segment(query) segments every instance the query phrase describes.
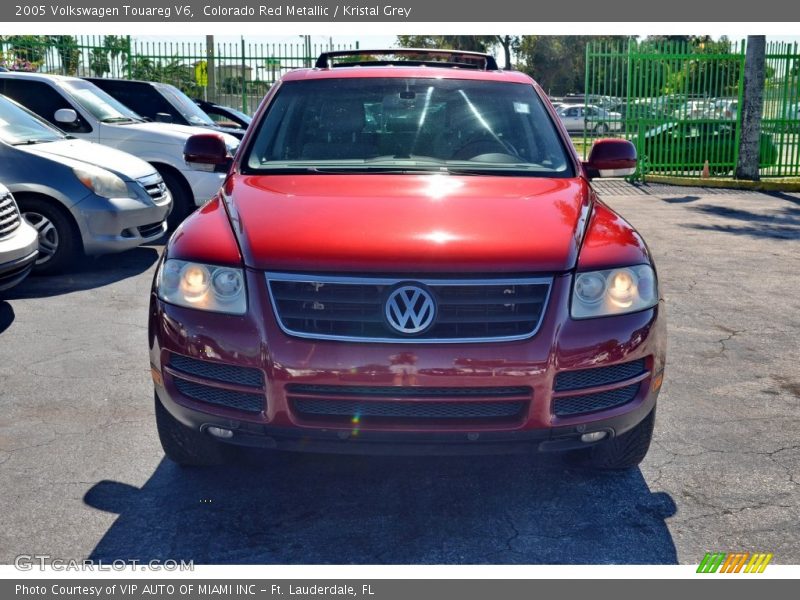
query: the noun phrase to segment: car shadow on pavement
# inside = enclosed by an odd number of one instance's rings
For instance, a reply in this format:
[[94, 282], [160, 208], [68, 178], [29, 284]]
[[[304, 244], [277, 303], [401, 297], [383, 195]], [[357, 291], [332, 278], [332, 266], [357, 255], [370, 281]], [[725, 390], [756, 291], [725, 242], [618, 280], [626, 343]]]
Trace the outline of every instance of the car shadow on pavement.
[[0, 299], [0, 335], [11, 325], [15, 318], [15, 314], [12, 306], [6, 302]]
[[121, 253], [104, 255], [95, 258], [85, 257], [66, 273], [47, 276], [30, 276], [19, 285], [5, 293], [4, 299], [42, 298], [98, 288], [138, 275], [150, 268], [158, 259], [161, 249], [160, 245], [138, 247]]
[[677, 551], [664, 520], [677, 512], [672, 497], [662, 492], [652, 494], [638, 469], [617, 473], [598, 473], [572, 468], [557, 460], [526, 456], [464, 457], [373, 457], [277, 453], [262, 455], [244, 465], [184, 470], [165, 458], [142, 489], [111, 480], [98, 482], [83, 496], [86, 505], [120, 515], [91, 553], [91, 559], [106, 561], [192, 560], [199, 564], [609, 564], [677, 564]]
[[[787, 239], [800, 239], [800, 207], [792, 206], [782, 206], [768, 212], [754, 212], [727, 206], [713, 205], [694, 206], [690, 209], [701, 214], [728, 219], [743, 224], [701, 223], [688, 223], [683, 226], [694, 229], [764, 238]], [[777, 198], [782, 201], [786, 198]]]

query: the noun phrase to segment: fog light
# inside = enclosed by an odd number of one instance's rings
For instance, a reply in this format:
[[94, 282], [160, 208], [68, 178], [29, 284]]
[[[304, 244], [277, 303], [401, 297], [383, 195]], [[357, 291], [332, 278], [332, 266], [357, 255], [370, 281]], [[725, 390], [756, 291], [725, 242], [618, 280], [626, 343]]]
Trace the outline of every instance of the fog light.
[[603, 431], [599, 431], [597, 432], [587, 433], [582, 435], [580, 439], [582, 442], [587, 443], [596, 442], [603, 439], [607, 436], [607, 432]]
[[226, 429], [213, 426], [209, 426], [206, 431], [211, 435], [215, 437], [221, 438], [225, 438], [225, 439], [233, 437], [233, 431]]

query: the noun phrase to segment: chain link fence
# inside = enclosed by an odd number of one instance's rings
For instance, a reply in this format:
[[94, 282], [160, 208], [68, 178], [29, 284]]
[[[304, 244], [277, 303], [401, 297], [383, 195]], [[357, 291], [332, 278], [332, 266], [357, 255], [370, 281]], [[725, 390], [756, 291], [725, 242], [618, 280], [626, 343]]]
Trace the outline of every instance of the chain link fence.
[[[632, 40], [626, 43], [588, 43], [586, 50], [585, 94], [567, 100], [567, 108], [561, 109], [565, 119], [575, 118], [584, 156], [587, 152], [596, 136], [626, 137], [636, 145], [640, 158], [640, 176], [649, 173], [677, 176], [732, 176], [738, 160], [745, 56], [745, 42], [712, 42], [707, 45], [691, 45], [685, 42]], [[774, 42], [767, 45], [759, 168], [762, 177], [800, 176], [800, 51], [797, 44]]]
[[28, 36], [5, 36], [0, 39], [0, 67], [15, 70], [65, 75], [122, 78], [163, 82], [173, 84], [191, 97], [209, 100], [238, 108], [249, 115], [254, 111], [272, 84], [288, 70], [311, 66], [320, 52], [331, 50], [358, 49], [359, 44], [343, 45], [312, 43], [310, 36], [298, 36], [298, 43], [252, 43], [243, 38], [238, 42], [218, 42], [210, 40], [193, 42], [143, 41], [127, 36]]

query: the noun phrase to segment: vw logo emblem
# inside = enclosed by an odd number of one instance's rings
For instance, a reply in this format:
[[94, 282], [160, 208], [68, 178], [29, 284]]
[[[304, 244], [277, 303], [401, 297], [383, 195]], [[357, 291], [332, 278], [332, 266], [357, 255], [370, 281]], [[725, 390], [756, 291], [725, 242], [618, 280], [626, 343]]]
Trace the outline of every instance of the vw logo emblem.
[[427, 329], [433, 323], [436, 312], [436, 307], [432, 295], [425, 289], [416, 285], [404, 285], [392, 291], [385, 304], [385, 314], [388, 324], [399, 333], [409, 335], [419, 333]]

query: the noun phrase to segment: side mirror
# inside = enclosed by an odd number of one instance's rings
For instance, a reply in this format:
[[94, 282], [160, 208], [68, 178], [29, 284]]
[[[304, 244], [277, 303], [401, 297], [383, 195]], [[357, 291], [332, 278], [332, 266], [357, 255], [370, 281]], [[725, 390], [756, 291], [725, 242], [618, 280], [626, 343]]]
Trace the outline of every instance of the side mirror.
[[54, 120], [58, 123], [67, 124], [71, 124], [75, 123], [78, 119], [77, 113], [74, 109], [68, 108], [62, 108], [55, 111], [54, 116]]
[[589, 178], [600, 177], [622, 177], [634, 174], [637, 163], [637, 154], [635, 146], [629, 141], [621, 139], [602, 139], [595, 142], [591, 150], [588, 160], [583, 164]]
[[184, 159], [188, 164], [219, 165], [228, 165], [230, 158], [224, 139], [220, 135], [212, 133], [194, 135], [188, 138], [184, 147]]
[[155, 116], [155, 121], [161, 123], [173, 123], [173, 117], [170, 113], [158, 112]]

